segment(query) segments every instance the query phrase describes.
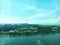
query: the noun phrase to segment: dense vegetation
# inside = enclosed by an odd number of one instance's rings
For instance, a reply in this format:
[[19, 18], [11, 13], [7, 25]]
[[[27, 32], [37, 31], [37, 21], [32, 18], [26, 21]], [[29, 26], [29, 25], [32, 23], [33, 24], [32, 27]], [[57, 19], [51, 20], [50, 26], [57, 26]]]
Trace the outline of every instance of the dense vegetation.
[[7, 34], [11, 33], [15, 33], [13, 34], [18, 33], [20, 34], [21, 33], [49, 33], [60, 32], [60, 26], [54, 25], [44, 25], [32, 24], [0, 24], [0, 34], [5, 33], [9, 33]]

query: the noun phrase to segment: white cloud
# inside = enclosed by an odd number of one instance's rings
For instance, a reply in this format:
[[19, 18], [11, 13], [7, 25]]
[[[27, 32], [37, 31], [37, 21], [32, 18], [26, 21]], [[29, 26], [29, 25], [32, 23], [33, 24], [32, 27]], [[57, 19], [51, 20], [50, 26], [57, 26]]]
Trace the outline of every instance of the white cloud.
[[25, 23], [25, 21], [20, 19], [8, 18], [0, 18], [0, 23], [4, 24], [7, 23], [7, 24], [12, 23]]
[[37, 17], [42, 17], [46, 15], [39, 13], [38, 13], [32, 16], [30, 16], [29, 20], [31, 20]]
[[26, 20], [21, 19], [23, 18], [18, 18], [10, 16], [5, 15], [7, 16], [4, 15], [0, 15], [0, 23], [4, 24], [7, 23], [7, 24], [12, 23], [26, 23]]
[[[55, 9], [55, 10], [50, 11], [46, 13], [38, 13], [34, 15], [30, 16], [29, 21], [31, 23], [44, 24], [44, 23], [49, 24], [58, 24], [58, 23], [60, 20], [60, 16], [57, 18], [50, 18], [42, 20], [43, 19], [37, 20], [33, 20], [36, 19], [39, 17], [41, 18], [42, 17], [46, 17], [50, 14], [57, 13], [55, 12], [60, 11], [59, 9]], [[51, 14], [51, 16], [52, 16], [52, 15]]]
[[58, 16], [57, 20], [60, 20], [60, 16]]
[[44, 12], [45, 10], [46, 9], [42, 9], [35, 7], [31, 6], [27, 6], [22, 10], [29, 10], [40, 11]]
[[58, 24], [58, 22], [57, 18], [53, 19], [55, 18], [51, 19], [50, 17], [50, 19], [38, 20], [30, 20], [29, 24], [30, 23], [37, 24]]
[[56, 18], [51, 18], [53, 19], [49, 18], [51, 19], [46, 19], [46, 23], [56, 24], [60, 24], [60, 16]]
[[60, 9], [58, 7], [57, 9], [49, 11], [47, 14], [51, 14], [56, 12], [59, 11], [60, 11]]

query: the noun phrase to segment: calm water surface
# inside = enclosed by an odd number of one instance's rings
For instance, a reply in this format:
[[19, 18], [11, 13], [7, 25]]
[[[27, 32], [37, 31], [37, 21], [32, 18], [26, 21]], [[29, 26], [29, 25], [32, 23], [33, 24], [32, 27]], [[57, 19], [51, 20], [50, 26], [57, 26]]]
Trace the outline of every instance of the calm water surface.
[[54, 34], [42, 35], [41, 34], [29, 36], [0, 36], [0, 45], [60, 45], [60, 33], [56, 33]]

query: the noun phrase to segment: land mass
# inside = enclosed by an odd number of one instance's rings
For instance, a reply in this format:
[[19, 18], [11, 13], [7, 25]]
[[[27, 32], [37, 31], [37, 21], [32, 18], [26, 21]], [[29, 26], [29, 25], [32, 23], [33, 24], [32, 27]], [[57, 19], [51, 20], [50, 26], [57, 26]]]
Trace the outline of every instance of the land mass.
[[0, 34], [4, 34], [2, 35], [7, 34], [12, 35], [15, 34], [19, 35], [18, 34], [20, 35], [21, 34], [31, 34], [44, 33], [59, 33], [60, 31], [60, 26], [56, 25], [45, 25], [33, 24], [0, 24]]

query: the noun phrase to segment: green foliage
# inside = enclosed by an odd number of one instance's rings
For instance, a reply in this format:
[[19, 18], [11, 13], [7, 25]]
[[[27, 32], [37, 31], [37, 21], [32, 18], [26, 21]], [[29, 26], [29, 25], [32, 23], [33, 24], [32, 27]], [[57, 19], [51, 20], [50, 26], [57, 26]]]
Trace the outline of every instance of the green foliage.
[[34, 31], [35, 32], [36, 31], [40, 33], [47, 33], [56, 32], [60, 32], [60, 26], [56, 26], [46, 25], [39, 25], [35, 24], [37, 25], [33, 24], [3, 24], [5, 25], [0, 24], [0, 33], [5, 32], [7, 32], [11, 30], [21, 31], [25, 31], [30, 30], [31, 32]]

